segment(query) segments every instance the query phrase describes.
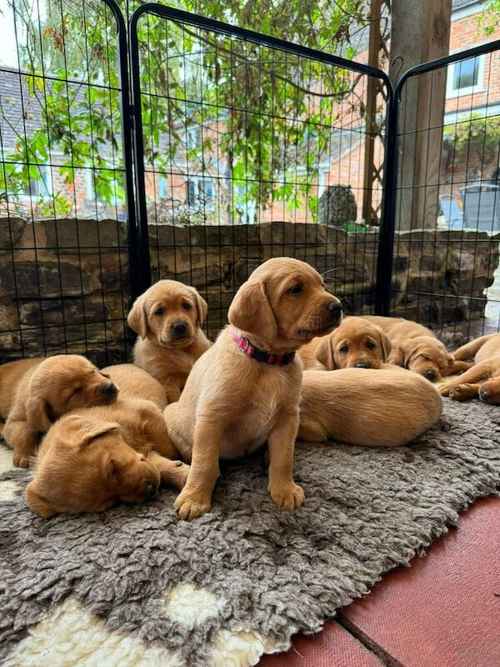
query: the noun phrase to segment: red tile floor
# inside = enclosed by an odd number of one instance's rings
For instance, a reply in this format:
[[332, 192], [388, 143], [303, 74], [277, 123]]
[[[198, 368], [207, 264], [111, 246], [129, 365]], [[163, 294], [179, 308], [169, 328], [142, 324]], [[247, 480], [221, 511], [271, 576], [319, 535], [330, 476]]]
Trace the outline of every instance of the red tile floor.
[[399, 568], [389, 573], [374, 588], [370, 594], [342, 610], [337, 621], [327, 624], [320, 634], [308, 637], [298, 635], [287, 653], [263, 657], [258, 667], [370, 667], [378, 665], [413, 667], [500, 667], [500, 498], [486, 498], [478, 501], [466, 512], [461, 515], [458, 527], [433, 544], [424, 557], [415, 559], [409, 568]]

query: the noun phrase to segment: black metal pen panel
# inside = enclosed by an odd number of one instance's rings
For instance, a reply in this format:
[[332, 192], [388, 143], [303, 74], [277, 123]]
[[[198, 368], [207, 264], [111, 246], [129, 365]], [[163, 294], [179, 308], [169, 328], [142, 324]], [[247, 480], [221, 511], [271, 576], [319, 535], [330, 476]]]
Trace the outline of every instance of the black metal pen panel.
[[394, 229], [392, 253], [395, 259], [386, 265], [386, 278], [392, 273], [392, 284], [385, 285], [385, 293], [390, 299], [389, 312], [416, 320], [438, 330], [451, 345], [486, 332], [497, 331], [500, 327], [500, 274], [498, 270], [500, 231], [500, 40], [418, 66], [404, 74], [395, 89], [395, 101], [389, 131], [392, 140], [388, 150], [387, 160], [390, 167], [386, 229]]
[[[2, 17], [10, 29], [10, 43], [3, 44], [0, 68], [0, 359], [65, 352], [81, 352], [102, 363], [127, 356], [125, 319], [128, 306], [128, 255], [135, 253], [136, 239], [132, 171], [126, 25], [115, 0], [37, 0], [33, 3], [9, 2]], [[129, 287], [134, 291], [134, 273]]]
[[[142, 273], [146, 276], [151, 266], [151, 281], [169, 277], [194, 285], [209, 302], [209, 331], [213, 336], [226, 321], [227, 308], [236, 290], [257, 264], [271, 256], [293, 256], [311, 262], [324, 276], [331, 289], [343, 299], [348, 312], [374, 312], [378, 234], [381, 216], [382, 186], [363, 182], [366, 143], [371, 142], [373, 162], [383, 174], [386, 107], [381, 95], [370, 120], [364, 115], [369, 80], [375, 81], [388, 97], [388, 78], [378, 70], [277, 39], [159, 5], [141, 5], [130, 21], [130, 56], [135, 124], [135, 174], [141, 238], [147, 245]], [[369, 220], [362, 218], [368, 200], [372, 213]]]

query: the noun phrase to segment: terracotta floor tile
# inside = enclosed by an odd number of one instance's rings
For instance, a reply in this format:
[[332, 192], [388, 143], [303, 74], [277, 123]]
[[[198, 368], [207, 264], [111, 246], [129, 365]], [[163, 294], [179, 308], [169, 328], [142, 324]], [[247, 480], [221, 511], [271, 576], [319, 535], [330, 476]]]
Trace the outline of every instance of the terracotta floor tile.
[[414, 559], [411, 568], [401, 568], [389, 574], [375, 587], [370, 595], [354, 603], [343, 612], [349, 620], [406, 667], [500, 667], [500, 498], [489, 498], [477, 502], [461, 517], [458, 529], [454, 529], [432, 546], [425, 557]]
[[380, 667], [381, 663], [375, 655], [370, 652], [341, 626], [336, 623], [328, 623], [322, 632], [316, 635], [304, 637], [300, 635], [293, 639], [293, 648], [285, 653], [263, 657], [259, 663], [259, 667]]

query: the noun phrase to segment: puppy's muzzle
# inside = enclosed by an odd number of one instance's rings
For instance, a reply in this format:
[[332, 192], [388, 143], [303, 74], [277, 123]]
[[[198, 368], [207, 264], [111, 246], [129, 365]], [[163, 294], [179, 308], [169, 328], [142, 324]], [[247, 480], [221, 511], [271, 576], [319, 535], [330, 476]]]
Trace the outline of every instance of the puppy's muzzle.
[[102, 396], [108, 400], [114, 400], [118, 393], [118, 389], [114, 383], [110, 382], [100, 386], [99, 390]]
[[186, 337], [188, 333], [188, 327], [186, 322], [182, 321], [175, 321], [171, 326], [170, 330], [172, 338], [176, 340], [182, 339]]
[[328, 321], [330, 325], [339, 325], [342, 318], [343, 311], [341, 302], [337, 299], [334, 299], [327, 304]]
[[488, 402], [490, 398], [490, 394], [487, 389], [486, 389], [482, 387], [479, 390], [478, 395], [479, 399], [484, 402]]

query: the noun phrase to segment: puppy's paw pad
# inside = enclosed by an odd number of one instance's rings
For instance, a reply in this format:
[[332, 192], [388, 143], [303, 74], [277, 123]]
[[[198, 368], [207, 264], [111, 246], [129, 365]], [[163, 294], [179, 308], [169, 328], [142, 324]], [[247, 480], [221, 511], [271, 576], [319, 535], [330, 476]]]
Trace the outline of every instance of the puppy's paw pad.
[[174, 504], [177, 511], [177, 515], [179, 519], [189, 521], [199, 517], [210, 511], [211, 507], [210, 499], [208, 499], [200, 494], [187, 496], [181, 493], [176, 500]]
[[283, 510], [292, 511], [300, 507], [304, 502], [304, 492], [302, 487], [293, 482], [275, 489], [271, 489], [270, 493], [274, 503]]
[[29, 468], [31, 463], [32, 457], [28, 456], [26, 456], [14, 453], [13, 456], [13, 462], [15, 466], [22, 468]]

